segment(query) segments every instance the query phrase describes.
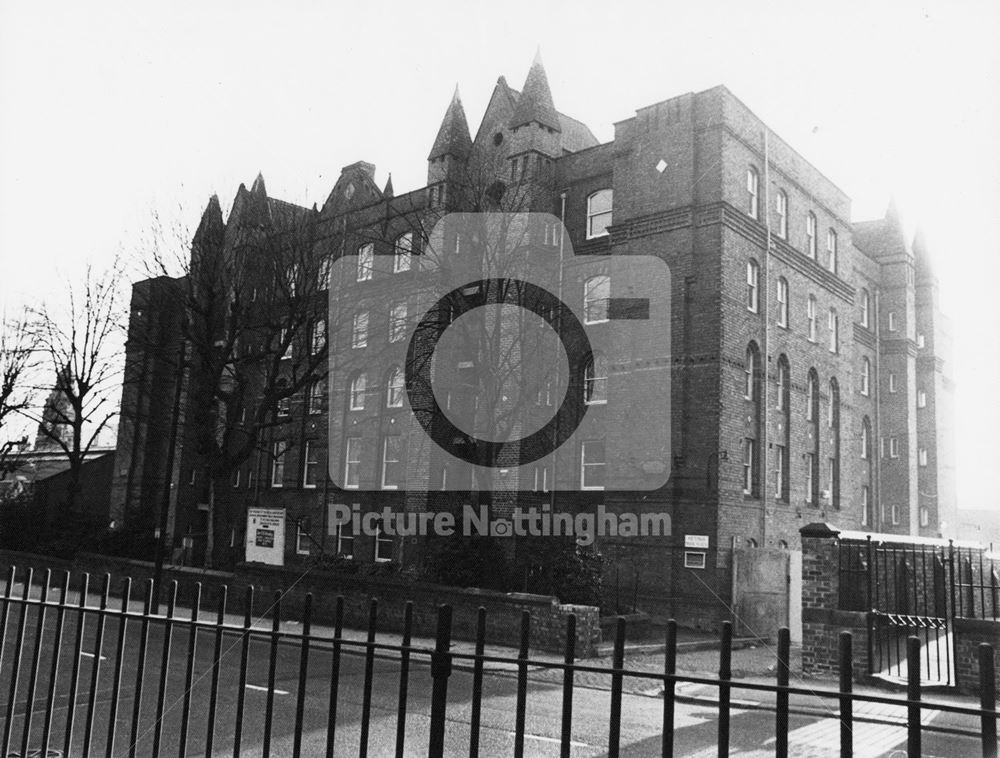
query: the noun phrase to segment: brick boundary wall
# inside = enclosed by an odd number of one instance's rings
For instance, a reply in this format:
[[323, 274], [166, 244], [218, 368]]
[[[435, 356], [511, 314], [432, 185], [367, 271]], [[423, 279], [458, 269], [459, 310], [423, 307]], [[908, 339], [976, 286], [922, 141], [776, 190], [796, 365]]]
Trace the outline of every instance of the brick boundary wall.
[[836, 676], [839, 671], [839, 635], [843, 630], [853, 634], [853, 679], [860, 681], [867, 678], [867, 652], [869, 628], [868, 613], [838, 610], [840, 592], [837, 550], [838, 529], [827, 524], [814, 523], [800, 529], [802, 549], [802, 673], [823, 676]]
[[971, 694], [978, 694], [980, 690], [979, 685], [980, 672], [979, 665], [979, 644], [988, 642], [994, 649], [994, 674], [997, 690], [1000, 691], [1000, 622], [989, 620], [957, 618], [953, 622], [953, 632], [955, 636], [955, 668], [957, 683], [961, 691]]
[[[285, 619], [301, 617], [306, 593], [313, 593], [313, 623], [333, 624], [336, 596], [344, 596], [344, 625], [349, 628], [367, 628], [370, 598], [378, 599], [378, 631], [401, 632], [406, 601], [413, 601], [413, 635], [433, 636], [436, 630], [438, 605], [449, 604], [453, 607], [453, 639], [474, 641], [479, 607], [485, 607], [487, 613], [486, 644], [518, 646], [520, 637], [520, 619], [523, 611], [530, 612], [530, 640], [533, 651], [564, 652], [567, 616], [576, 614], [576, 656], [589, 658], [602, 640], [598, 607], [561, 604], [556, 597], [458, 588], [409, 581], [396, 577], [365, 577], [319, 570], [303, 573], [286, 568], [240, 564], [233, 573], [184, 567], [164, 567], [162, 600], [170, 581], [178, 581], [178, 605], [188, 606], [194, 597], [194, 582], [202, 583], [202, 615], [215, 614], [222, 586], [228, 585], [227, 612], [245, 614], [245, 586], [252, 585], [255, 590], [253, 614], [265, 615], [277, 591], [282, 591], [281, 614]], [[119, 597], [125, 577], [133, 578], [133, 597], [144, 598], [145, 583], [153, 577], [154, 563], [83, 553], [71, 561], [0, 549], [0, 564], [5, 579], [11, 564], [20, 572], [30, 567], [36, 570], [36, 583], [44, 569], [53, 569], [53, 585], [61, 581], [61, 571], [91, 574], [91, 592], [99, 592], [104, 575], [111, 574], [111, 593]], [[74, 575], [72, 589], [77, 590], [79, 578]]]

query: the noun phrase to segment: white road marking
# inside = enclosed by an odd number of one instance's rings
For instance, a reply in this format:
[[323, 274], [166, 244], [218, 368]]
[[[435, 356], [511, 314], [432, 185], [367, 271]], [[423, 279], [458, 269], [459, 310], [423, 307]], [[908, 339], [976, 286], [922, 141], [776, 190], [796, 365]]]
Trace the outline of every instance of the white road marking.
[[[267, 687], [250, 684], [246, 684], [245, 688], [257, 691], [268, 692], [269, 690]], [[277, 695], [288, 695], [291, 694], [287, 691], [278, 689], [274, 689], [273, 692]]]
[[[90, 652], [82, 651], [81, 651], [80, 655], [92, 658], [95, 657], [95, 654]], [[99, 660], [107, 660], [106, 656], [101, 655]]]
[[[525, 733], [525, 738], [529, 738], [541, 741], [561, 744], [561, 738], [556, 738], [538, 735], [529, 734]], [[586, 743], [571, 740], [570, 745], [574, 747], [590, 747], [590, 745]], [[515, 732], [508, 732], [514, 737]]]

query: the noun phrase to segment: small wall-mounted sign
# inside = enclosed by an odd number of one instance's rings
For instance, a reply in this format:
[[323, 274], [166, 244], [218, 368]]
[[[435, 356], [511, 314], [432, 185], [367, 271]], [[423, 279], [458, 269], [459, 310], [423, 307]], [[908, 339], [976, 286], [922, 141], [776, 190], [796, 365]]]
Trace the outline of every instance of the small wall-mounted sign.
[[684, 555], [684, 567], [694, 569], [706, 569], [706, 553], [702, 552], [686, 551]]
[[709, 535], [690, 535], [685, 535], [685, 548], [690, 548], [706, 550], [709, 548]]

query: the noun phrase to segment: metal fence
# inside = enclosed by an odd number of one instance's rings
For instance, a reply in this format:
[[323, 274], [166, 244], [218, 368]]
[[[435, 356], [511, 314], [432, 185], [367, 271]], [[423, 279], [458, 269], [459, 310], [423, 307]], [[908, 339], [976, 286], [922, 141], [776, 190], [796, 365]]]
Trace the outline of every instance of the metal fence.
[[[574, 739], [574, 677], [588, 672], [610, 676], [610, 705], [607, 724], [607, 755], [619, 756], [622, 748], [623, 684], [627, 677], [662, 685], [662, 756], [674, 756], [674, 718], [679, 683], [695, 683], [717, 688], [718, 756], [729, 755], [734, 690], [758, 691], [774, 696], [775, 754], [788, 756], [791, 700], [817, 697], [839, 706], [841, 756], [853, 755], [854, 706], [861, 701], [907, 708], [907, 755], [921, 755], [922, 709], [964, 714], [980, 723], [983, 756], [997, 756], [993, 649], [980, 647], [981, 707], [976, 709], [920, 698], [920, 642], [914, 636], [907, 640], [910, 676], [906, 699], [853, 693], [854, 658], [850, 633], [840, 635], [840, 687], [834, 690], [790, 686], [789, 631], [783, 628], [778, 636], [776, 682], [766, 684], [732, 680], [732, 625], [721, 625], [718, 677], [696, 677], [677, 674], [677, 627], [673, 621], [666, 626], [664, 669], [656, 672], [625, 669], [626, 624], [619, 618], [610, 668], [586, 665], [576, 660], [575, 616], [568, 617], [563, 660], [535, 660], [529, 652], [530, 615], [521, 618], [519, 651], [515, 657], [486, 654], [486, 611], [479, 609], [474, 653], [453, 651], [451, 607], [439, 607], [434, 648], [412, 644], [413, 605], [407, 605], [400, 645], [377, 641], [378, 603], [371, 601], [366, 638], [350, 640], [343, 630], [344, 599], [336, 598], [332, 629], [321, 635], [313, 624], [313, 598], [306, 595], [299, 628], [282, 627], [282, 593], [275, 593], [263, 628], [253, 617], [253, 588], [246, 588], [241, 621], [227, 614], [227, 591], [221, 591], [214, 613], [201, 609], [201, 585], [193, 585], [189, 609], [179, 607], [176, 581], [169, 589], [165, 614], [152, 612], [152, 582], [146, 583], [142, 602], [132, 598], [132, 581], [125, 580], [117, 597], [112, 597], [110, 576], [104, 578], [96, 598], [84, 573], [74, 594], [69, 573], [54, 587], [48, 570], [38, 587], [30, 570], [24, 571], [18, 586], [15, 568], [11, 568], [0, 604], [0, 696], [7, 695], [0, 709], [3, 756], [240, 754], [250, 747], [266, 757], [278, 750], [276, 728], [282, 731], [282, 754], [301, 755], [368, 754], [372, 747], [373, 710], [395, 721], [395, 735], [379, 743], [378, 753], [402, 756], [408, 749], [432, 756], [444, 755], [449, 729], [455, 729], [458, 693], [448, 691], [457, 664], [472, 675], [469, 693], [461, 693], [462, 718], [468, 718], [467, 755], [495, 754], [480, 742], [487, 665], [512, 666], [516, 684], [512, 754], [524, 756], [530, 667], [561, 670], [560, 756], [569, 756]], [[416, 746], [406, 721], [412, 712], [414, 682], [430, 688], [428, 728]], [[373, 703], [376, 658], [391, 657], [398, 682], [392, 697]], [[342, 695], [348, 687], [360, 695], [356, 742], [346, 745]], [[288, 702], [279, 709], [275, 701], [278, 661], [297, 670]], [[247, 708], [249, 673], [266, 672], [262, 707]], [[363, 675], [344, 681], [344, 654], [354, 651], [363, 658]]]

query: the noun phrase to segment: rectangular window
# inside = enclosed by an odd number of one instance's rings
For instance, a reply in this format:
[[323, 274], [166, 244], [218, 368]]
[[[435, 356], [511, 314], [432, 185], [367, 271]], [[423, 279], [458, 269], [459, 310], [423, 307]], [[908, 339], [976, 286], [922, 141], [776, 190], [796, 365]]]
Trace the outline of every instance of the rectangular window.
[[743, 494], [752, 496], [754, 479], [753, 473], [754, 467], [754, 452], [755, 440], [751, 438], [745, 438], [743, 448]]
[[233, 488], [237, 488], [240, 486], [241, 478], [241, 469], [237, 468], [233, 473], [231, 484]]
[[384, 438], [383, 451], [381, 485], [382, 489], [398, 489], [403, 482], [402, 449], [402, 438], [398, 434]]
[[389, 324], [389, 342], [395, 342], [401, 340], [405, 336], [407, 313], [407, 304], [405, 301], [393, 305], [390, 311]]
[[898, 437], [889, 437], [889, 452], [890, 458], [899, 458], [899, 452]]
[[830, 309], [828, 313], [828, 323], [829, 341], [828, 348], [830, 353], [837, 353], [839, 349], [839, 324], [838, 315], [834, 309]]
[[357, 267], [357, 282], [366, 281], [372, 278], [374, 267], [374, 243], [368, 243], [358, 248]]
[[747, 290], [747, 298], [746, 302], [748, 311], [757, 313], [759, 304], [758, 290], [759, 278], [759, 267], [756, 261], [750, 260], [747, 264], [746, 272]]
[[828, 458], [826, 485], [826, 489], [831, 503], [835, 490], [837, 461], [835, 457]]
[[327, 331], [327, 325], [325, 319], [319, 319], [313, 325], [311, 340], [311, 350], [314, 355], [320, 352], [326, 347]]
[[293, 356], [293, 340], [290, 336], [288, 328], [281, 328], [279, 335], [279, 349], [284, 345], [284, 349], [281, 358], [282, 360], [291, 359]]
[[895, 393], [897, 390], [896, 376], [894, 372], [890, 372], [888, 376], [888, 384], [890, 393]]
[[787, 223], [788, 201], [787, 194], [783, 191], [779, 191], [776, 196], [776, 210], [778, 219], [777, 228], [777, 234], [783, 239], [787, 238]]
[[805, 460], [806, 467], [805, 476], [805, 502], [810, 503], [814, 502], [815, 474], [815, 453], [806, 453]]
[[324, 256], [320, 261], [317, 276], [317, 287], [319, 291], [325, 291], [329, 289], [331, 276], [332, 264], [332, 259], [328, 256]]
[[684, 556], [684, 567], [692, 569], [706, 569], [706, 553], [698, 551], [685, 551]]
[[374, 556], [374, 562], [388, 562], [392, 560], [392, 556], [393, 538], [384, 529], [380, 520], [375, 537]]
[[861, 524], [869, 527], [871, 520], [870, 488], [866, 485], [861, 487]]
[[603, 440], [592, 440], [581, 442], [581, 488], [587, 490], [603, 490], [605, 485], [605, 444]]
[[890, 520], [893, 525], [900, 525], [900, 508], [898, 504], [893, 504], [890, 508]]
[[290, 416], [290, 408], [291, 400], [290, 396], [280, 398], [277, 402], [277, 418], [286, 418]]
[[925, 349], [925, 336], [922, 334], [918, 334], [916, 340], [918, 349]]
[[369, 316], [368, 312], [361, 312], [354, 315], [352, 331], [352, 348], [363, 348], [367, 346], [368, 332], [368, 324]]
[[925, 506], [921, 506], [919, 509], [919, 522], [921, 527], [928, 527], [930, 519], [930, 515], [929, 508]]
[[759, 219], [759, 174], [753, 167], [749, 167], [747, 173], [747, 212], [750, 217], [754, 219]]
[[608, 229], [612, 222], [613, 198], [613, 191], [609, 189], [602, 189], [589, 196], [587, 200], [587, 240], [609, 234]]
[[777, 322], [780, 327], [788, 327], [788, 284], [787, 280], [783, 278], [779, 278], [777, 284], [777, 291], [776, 295], [777, 305]]
[[832, 229], [829, 228], [827, 238], [828, 267], [831, 272], [836, 273], [838, 266], [838, 256], [837, 233]]
[[299, 520], [296, 525], [296, 553], [299, 555], [309, 555], [311, 542], [311, 519], [305, 518]]
[[349, 519], [346, 523], [338, 524], [334, 528], [336, 543], [336, 552], [338, 556], [345, 558], [352, 558], [354, 554], [354, 539], [352, 523]]
[[303, 488], [316, 488], [319, 480], [320, 466], [320, 459], [316, 444], [314, 441], [306, 441], [304, 445], [303, 462]]
[[786, 500], [786, 479], [785, 474], [787, 470], [787, 447], [783, 445], [775, 445], [774, 494], [776, 499], [782, 500]]
[[345, 452], [345, 469], [344, 484], [345, 488], [355, 489], [359, 487], [360, 480], [361, 466], [362, 437], [350, 437], [346, 439]]
[[923, 390], [919, 390], [917, 394], [917, 408], [925, 408], [927, 404], [927, 393]]
[[810, 342], [816, 342], [817, 336], [817, 305], [815, 297], [810, 294], [807, 304], [807, 328], [808, 338]]
[[402, 273], [410, 270], [413, 248], [412, 233], [406, 233], [397, 238], [395, 245], [394, 266], [394, 273]]
[[896, 318], [896, 314], [894, 311], [890, 311], [887, 316], [888, 322], [888, 331], [893, 332], [897, 330]]
[[533, 473], [533, 491], [538, 492], [549, 492], [549, 469], [545, 466], [535, 466]]
[[806, 230], [807, 248], [806, 246], [807, 255], [814, 260], [816, 259], [817, 249], [817, 221], [815, 216], [812, 212], [808, 212], [806, 220]]
[[588, 279], [584, 284], [584, 324], [594, 324], [608, 321], [608, 308], [611, 292], [610, 276], [598, 275]]
[[928, 452], [926, 448], [920, 448], [918, 452], [918, 460], [919, 466], [924, 467], [928, 466]]
[[308, 395], [308, 413], [312, 415], [322, 413], [326, 394], [326, 379], [319, 379], [311, 383]]
[[272, 445], [272, 455], [271, 484], [272, 488], [279, 488], [283, 487], [284, 472], [285, 464], [285, 455], [288, 445], [287, 441], [275, 441]]

